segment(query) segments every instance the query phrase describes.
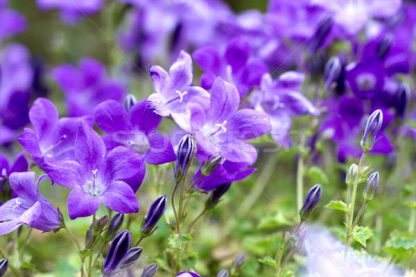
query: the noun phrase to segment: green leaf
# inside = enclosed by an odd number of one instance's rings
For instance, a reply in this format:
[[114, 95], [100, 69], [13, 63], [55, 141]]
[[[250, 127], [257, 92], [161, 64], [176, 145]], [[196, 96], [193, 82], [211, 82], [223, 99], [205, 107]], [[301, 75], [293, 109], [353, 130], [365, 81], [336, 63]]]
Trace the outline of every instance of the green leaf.
[[176, 234], [172, 234], [168, 239], [168, 244], [170, 248], [177, 249], [182, 249], [182, 247], [192, 239], [192, 235], [190, 234], [181, 234], [183, 235]]
[[416, 201], [408, 201], [410, 202], [406, 202], [405, 205], [411, 208], [416, 209]]
[[283, 213], [280, 212], [276, 213], [277, 214], [262, 217], [262, 218], [259, 223], [258, 228], [258, 229], [263, 230], [277, 229], [277, 228], [285, 226], [290, 226], [291, 224], [287, 217], [285, 217]]
[[268, 256], [261, 259], [258, 259], [258, 262], [269, 266], [276, 267], [277, 265], [276, 261], [272, 258], [272, 257]]
[[310, 179], [311, 179], [312, 183], [328, 184], [328, 178], [324, 171], [320, 168], [315, 166], [313, 166], [309, 168], [306, 174]]
[[393, 234], [390, 239], [386, 242], [385, 247], [386, 252], [392, 255], [397, 257], [401, 257], [405, 256], [409, 254], [410, 255], [416, 251], [416, 240], [412, 235], [402, 234]]
[[338, 201], [332, 201], [325, 206], [327, 208], [328, 208], [341, 211], [346, 212], [348, 211], [348, 207], [347, 204], [340, 200], [336, 200]]
[[370, 239], [373, 235], [373, 231], [369, 228], [367, 227], [357, 226], [355, 227], [354, 228], [353, 233], [352, 235], [354, 240], [361, 244], [362, 246], [366, 247], [366, 243], [368, 239]]

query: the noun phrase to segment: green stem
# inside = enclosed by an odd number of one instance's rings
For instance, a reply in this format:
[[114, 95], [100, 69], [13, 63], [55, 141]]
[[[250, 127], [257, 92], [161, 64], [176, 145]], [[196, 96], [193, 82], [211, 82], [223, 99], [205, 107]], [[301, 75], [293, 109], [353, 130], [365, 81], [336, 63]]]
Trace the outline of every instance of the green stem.
[[191, 232], [193, 227], [198, 220], [203, 217], [203, 216], [209, 209], [206, 205], [203, 210], [200, 213], [190, 224], [188, 228], [188, 232], [190, 233]]
[[300, 211], [302, 207], [303, 203], [303, 190], [304, 192], [303, 176], [304, 166], [303, 155], [304, 154], [300, 153], [298, 158], [297, 165], [296, 183], [297, 193], [297, 211]]
[[136, 241], [137, 242], [133, 245], [137, 247], [138, 245], [139, 247], [139, 245], [145, 237], [146, 236], [140, 236], [140, 238]]
[[411, 212], [409, 224], [409, 229], [408, 229], [411, 234], [415, 232], [416, 220], [416, 209], [414, 208], [410, 210], [412, 211]]
[[176, 232], [179, 233], [180, 233], [179, 220], [179, 219], [175, 204], [175, 195], [177, 190], [180, 183], [177, 182], [175, 185], [174, 189], [171, 196], [171, 200], [172, 208], [174, 213], [175, 219]]
[[354, 228], [357, 224], [358, 224], [361, 217], [364, 213], [366, 209], [368, 201], [366, 200], [361, 207], [353, 223], [352, 228], [353, 230]]
[[[93, 253], [95, 241], [95, 237], [93, 233], [91, 248], [91, 254], [89, 255], [88, 270], [88, 277], [92, 277], [92, 273], [93, 269], [92, 265], [93, 259]], [[92, 222], [91, 226], [94, 226], [96, 219], [96, 214], [94, 213], [92, 218]]]
[[24, 240], [20, 250], [19, 251], [19, 259], [22, 264], [24, 257], [24, 253], [27, 243], [29, 242], [32, 231], [32, 228], [29, 228], [25, 240]]

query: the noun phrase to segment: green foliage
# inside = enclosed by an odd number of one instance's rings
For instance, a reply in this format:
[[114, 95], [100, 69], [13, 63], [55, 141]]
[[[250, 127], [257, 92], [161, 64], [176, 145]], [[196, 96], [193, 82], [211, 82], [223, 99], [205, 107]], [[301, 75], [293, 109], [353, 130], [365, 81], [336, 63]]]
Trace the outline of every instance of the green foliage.
[[372, 237], [374, 233], [370, 228], [366, 227], [359, 226], [355, 226], [352, 235], [353, 239], [358, 242], [358, 243], [364, 247], [368, 246], [367, 245], [367, 241]]
[[325, 204], [325, 208], [327, 208], [344, 212], [346, 212], [348, 211], [348, 207], [347, 204], [340, 200], [336, 200], [338, 201], [329, 201], [331, 202], [326, 205]]

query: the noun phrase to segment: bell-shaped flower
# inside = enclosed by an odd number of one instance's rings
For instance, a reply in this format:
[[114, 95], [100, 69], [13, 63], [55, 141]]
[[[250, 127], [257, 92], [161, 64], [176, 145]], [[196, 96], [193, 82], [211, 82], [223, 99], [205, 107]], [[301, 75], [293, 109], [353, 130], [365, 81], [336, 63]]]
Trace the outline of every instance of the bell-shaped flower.
[[170, 68], [169, 73], [159, 66], [152, 66], [150, 69], [150, 73], [154, 88], [156, 92], [150, 95], [148, 99], [154, 106], [156, 112], [162, 116], [171, 116], [180, 127], [188, 132], [191, 129], [190, 124], [191, 110], [190, 106], [199, 106], [203, 109], [208, 107], [209, 103], [209, 93], [200, 87], [194, 86], [191, 85], [193, 77], [192, 60], [189, 54], [183, 51], [181, 51], [177, 59]]
[[59, 228], [61, 225], [61, 218], [56, 208], [41, 195], [38, 190], [39, 183], [44, 179], [41, 177], [36, 181], [34, 172], [19, 172], [17, 173], [12, 173], [9, 178], [10, 186], [15, 196], [14, 198], [6, 202], [0, 206], [0, 236], [14, 231], [22, 225], [25, 224], [32, 228], [47, 232]]
[[152, 104], [145, 100], [137, 103], [131, 107], [128, 112], [119, 102], [112, 100], [108, 100], [97, 106], [94, 112], [94, 117], [97, 124], [102, 130], [108, 134], [105, 140], [107, 149], [112, 149], [118, 146], [124, 146], [136, 152], [142, 156], [147, 163], [154, 164], [161, 164], [174, 161], [176, 158], [173, 148], [169, 139], [156, 131], [161, 119], [160, 115], [156, 114]]

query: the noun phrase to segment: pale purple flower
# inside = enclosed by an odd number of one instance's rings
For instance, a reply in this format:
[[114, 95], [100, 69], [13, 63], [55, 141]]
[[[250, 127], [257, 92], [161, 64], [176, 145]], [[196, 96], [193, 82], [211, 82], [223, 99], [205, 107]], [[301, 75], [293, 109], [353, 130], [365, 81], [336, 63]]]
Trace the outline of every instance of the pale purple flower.
[[37, 4], [41, 9], [46, 10], [53, 9], [57, 9], [60, 11], [60, 15], [62, 20], [67, 23], [74, 23], [83, 17], [89, 16], [98, 12], [101, 8], [104, 3], [104, 0], [69, 0], [65, 1], [59, 0], [37, 0]]
[[198, 273], [190, 271], [184, 271], [179, 273], [175, 276], [178, 277], [200, 277], [202, 276], [198, 274]]
[[77, 68], [72, 65], [67, 64], [59, 66], [52, 71], [52, 76], [64, 93], [65, 97], [65, 102], [69, 116], [76, 116], [91, 115], [96, 105], [106, 100], [111, 100], [121, 101], [125, 92], [124, 87], [118, 82], [107, 77], [105, 66], [99, 62], [90, 58], [83, 58], [79, 64], [79, 68]]
[[189, 54], [183, 51], [181, 51], [177, 59], [170, 68], [169, 73], [159, 66], [152, 66], [150, 69], [150, 75], [152, 79], [153, 85], [156, 92], [149, 96], [148, 100], [153, 104], [156, 112], [162, 116], [171, 116], [180, 127], [188, 132], [191, 128], [190, 124], [191, 108], [198, 108], [203, 110], [207, 108], [209, 104], [209, 93], [203, 89], [199, 87], [191, 85], [193, 77], [192, 60]]
[[211, 100], [209, 109], [202, 111], [198, 109], [193, 110], [192, 118], [191, 122], [193, 131], [198, 142], [198, 152], [203, 155], [220, 155], [230, 162], [252, 164], [256, 161], [257, 155], [256, 148], [244, 141], [258, 137], [270, 131], [271, 125], [268, 116], [264, 113], [250, 109], [246, 109], [238, 110], [240, 102], [240, 96], [235, 86], [218, 77], [214, 83], [211, 92]]
[[22, 15], [15, 11], [7, 8], [7, 0], [4, 0], [0, 2], [0, 42], [9, 37], [21, 32], [25, 30], [26, 28], [27, 23], [25, 19]]
[[360, 276], [364, 277], [379, 276], [388, 277], [399, 276], [403, 276], [403, 272], [393, 265], [364, 253], [356, 251], [348, 246], [347, 256], [345, 253], [345, 245], [336, 238], [327, 230], [322, 227], [315, 225], [307, 226], [302, 230], [301, 241], [302, 247], [306, 257], [306, 271], [300, 276], [320, 276], [324, 277], [343, 276]]
[[107, 152], [104, 142], [100, 136], [87, 124], [83, 121], [78, 128], [76, 135], [74, 146], [74, 160], [67, 164], [65, 168], [67, 172], [72, 178], [57, 178], [56, 182], [71, 189], [68, 199], [68, 209], [71, 219], [88, 216], [94, 214], [98, 209], [101, 203], [108, 208], [120, 213], [136, 213], [139, 208], [135, 194], [135, 192], [140, 184], [141, 180], [135, 180], [135, 176], [139, 173], [142, 161], [138, 154], [124, 147], [117, 147]]
[[347, 35], [355, 35], [365, 26], [367, 22], [374, 18], [388, 18], [393, 16], [400, 10], [402, 0], [312, 0], [311, 4], [322, 7], [332, 14], [334, 19], [335, 23], [341, 27]]
[[20, 172], [10, 174], [9, 182], [10, 186], [16, 198], [11, 199], [0, 206], [0, 235], [4, 235], [12, 232], [22, 225], [25, 224], [32, 228], [47, 232], [59, 228], [61, 225], [61, 218], [56, 208], [53, 206], [39, 193], [38, 188], [39, 184], [43, 179], [42, 177], [35, 181], [35, 172]]
[[273, 80], [269, 74], [264, 75], [262, 81], [260, 90], [253, 93], [251, 100], [256, 110], [257, 110], [267, 113], [270, 117], [272, 128], [271, 134], [276, 143], [284, 147], [289, 147], [291, 144], [290, 132], [292, 117], [296, 116], [309, 115], [317, 116], [319, 112], [315, 105], [301, 93], [301, 89], [304, 79], [304, 74], [290, 71], [282, 74], [278, 79]]
[[161, 121], [161, 117], [155, 111], [151, 103], [145, 100], [137, 103], [127, 111], [119, 102], [112, 100], [108, 100], [97, 106], [94, 112], [95, 121], [100, 128], [109, 135], [105, 139], [107, 149], [110, 150], [117, 146], [124, 146], [140, 154], [149, 164], [161, 164], [174, 161], [176, 158], [173, 148], [169, 139], [157, 132], [157, 127]]

